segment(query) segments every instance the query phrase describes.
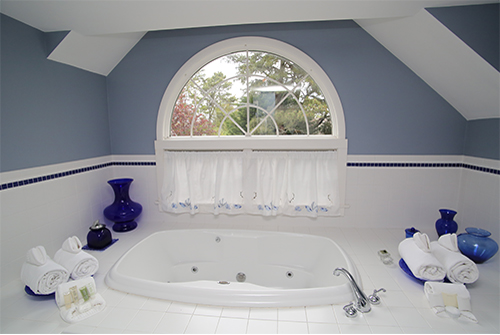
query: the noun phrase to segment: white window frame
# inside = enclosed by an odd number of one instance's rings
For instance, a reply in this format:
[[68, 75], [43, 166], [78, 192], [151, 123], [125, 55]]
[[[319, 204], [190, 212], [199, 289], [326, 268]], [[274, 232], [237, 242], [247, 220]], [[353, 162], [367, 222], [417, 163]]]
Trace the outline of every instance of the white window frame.
[[[197, 151], [208, 150], [214, 151], [225, 150], [334, 150], [338, 151], [339, 192], [341, 203], [341, 215], [343, 215], [343, 205], [345, 201], [345, 191], [347, 152], [347, 140], [345, 136], [345, 123], [342, 105], [336, 89], [328, 76], [316, 62], [302, 51], [286, 43], [274, 39], [262, 37], [238, 37], [221, 41], [205, 48], [188, 60], [178, 71], [172, 79], [163, 95], [158, 114], [155, 147], [158, 184], [158, 190], [160, 194], [163, 181], [163, 153], [167, 150]], [[170, 136], [172, 114], [179, 94], [191, 77], [204, 66], [215, 59], [228, 54], [245, 50], [269, 52], [283, 57], [296, 63], [310, 75], [319, 86], [329, 107], [332, 124], [332, 135], [256, 135], [249, 137], [242, 136]]]

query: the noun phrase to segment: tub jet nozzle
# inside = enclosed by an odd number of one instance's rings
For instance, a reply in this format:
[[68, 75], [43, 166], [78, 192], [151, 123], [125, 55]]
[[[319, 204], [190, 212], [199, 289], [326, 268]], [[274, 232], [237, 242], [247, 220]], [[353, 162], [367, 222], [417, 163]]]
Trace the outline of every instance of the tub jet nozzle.
[[239, 282], [244, 282], [246, 279], [246, 275], [244, 273], [240, 272], [236, 275], [236, 280]]

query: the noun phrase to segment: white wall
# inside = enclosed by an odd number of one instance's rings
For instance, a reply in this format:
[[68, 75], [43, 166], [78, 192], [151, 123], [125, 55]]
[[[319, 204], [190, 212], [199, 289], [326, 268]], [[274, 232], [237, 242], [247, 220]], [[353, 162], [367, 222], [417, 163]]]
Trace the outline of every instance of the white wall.
[[[88, 228], [97, 219], [107, 223], [110, 229], [113, 224], [106, 221], [102, 213], [103, 209], [113, 201], [113, 191], [106, 181], [115, 178], [130, 177], [134, 179], [130, 189], [131, 199], [143, 204], [143, 212], [138, 219], [138, 225], [157, 225], [160, 230], [175, 224], [188, 228], [222, 228], [229, 223], [239, 222], [242, 229], [284, 230], [288, 231], [307, 232], [309, 226], [366, 227], [386, 227], [401, 228], [401, 236], [404, 237], [403, 229], [413, 226], [428, 234], [433, 239], [437, 238], [433, 224], [439, 217], [438, 208], [450, 208], [458, 211], [456, 218], [461, 233], [466, 227], [473, 226], [490, 230], [494, 239], [499, 242], [499, 231], [500, 175], [458, 167], [347, 167], [346, 202], [348, 206], [345, 216], [340, 218], [266, 218], [255, 216], [221, 216], [203, 215], [198, 216], [182, 215], [178, 216], [160, 213], [157, 206], [156, 167], [140, 165], [117, 165], [117, 162], [154, 162], [154, 155], [148, 156], [108, 156], [92, 159], [4, 173], [0, 175], [0, 184], [103, 164], [108, 166], [67, 176], [0, 191], [1, 221], [1, 286], [19, 278], [21, 268], [27, 250], [38, 245], [43, 245], [51, 258], [67, 237], [77, 235], [85, 245]], [[386, 163], [391, 162], [416, 163], [465, 163], [500, 170], [500, 161], [489, 160], [458, 156], [360, 156], [349, 155], [348, 162]], [[119, 238], [120, 234], [113, 232], [113, 237]]]

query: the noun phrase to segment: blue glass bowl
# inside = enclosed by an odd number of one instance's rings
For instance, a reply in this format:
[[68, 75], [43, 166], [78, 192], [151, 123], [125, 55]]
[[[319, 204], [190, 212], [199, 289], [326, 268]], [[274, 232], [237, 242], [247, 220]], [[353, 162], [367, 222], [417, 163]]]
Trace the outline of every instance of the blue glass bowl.
[[489, 231], [482, 229], [470, 227], [465, 229], [467, 233], [462, 233], [457, 236], [457, 242], [459, 250], [466, 256], [476, 263], [482, 263], [486, 261], [492, 257], [497, 253], [499, 247], [497, 243], [492, 239], [488, 237], [492, 234]]

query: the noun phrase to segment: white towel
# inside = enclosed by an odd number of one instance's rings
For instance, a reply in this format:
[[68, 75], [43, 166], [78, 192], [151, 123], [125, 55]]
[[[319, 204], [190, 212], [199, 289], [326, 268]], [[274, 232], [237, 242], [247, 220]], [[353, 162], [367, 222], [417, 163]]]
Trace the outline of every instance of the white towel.
[[438, 241], [431, 242], [431, 249], [436, 258], [442, 263], [446, 271], [446, 274], [449, 280], [453, 283], [461, 283], [470, 284], [475, 282], [479, 276], [479, 271], [475, 263], [458, 251], [458, 248], [455, 249], [457, 236], [454, 234], [447, 234], [441, 236]]
[[81, 250], [82, 245], [78, 237], [74, 236], [67, 239], [63, 244], [62, 248], [57, 251], [54, 257], [54, 261], [60, 264], [70, 272], [71, 278], [75, 280], [91, 276], [97, 272], [99, 265], [98, 260], [93, 256], [84, 251]]
[[28, 251], [26, 255], [26, 262], [33, 265], [40, 266], [46, 263], [49, 258], [44, 247], [42, 246], [38, 246], [28, 250]]
[[451, 251], [455, 252], [459, 252], [457, 239], [457, 235], [455, 234], [446, 234], [439, 237], [438, 242], [440, 245]]
[[470, 295], [464, 284], [458, 283], [450, 283], [426, 282], [424, 285], [424, 291], [431, 307], [436, 314], [441, 317], [449, 317], [450, 314], [457, 317], [462, 320], [477, 323], [477, 320], [471, 311]]
[[400, 256], [401, 256], [415, 277], [424, 280], [429, 280], [442, 281], [446, 275], [446, 271], [444, 270], [443, 266], [430, 251], [430, 249], [425, 247], [428, 242], [428, 238], [426, 234], [415, 233], [415, 235], [411, 238], [407, 238], [400, 243], [398, 248]]
[[59, 284], [67, 282], [69, 278], [69, 272], [62, 266], [54, 261], [47, 255], [44, 246], [39, 246], [28, 250], [26, 257], [26, 262], [22, 265], [21, 274], [21, 281], [27, 286], [36, 294], [50, 294], [55, 292]]
[[431, 252], [430, 245], [430, 241], [428, 235], [424, 233], [416, 232], [415, 234], [414, 232], [413, 239], [414, 243], [422, 250], [426, 252]]
[[68, 238], [63, 242], [62, 249], [68, 252], [73, 253], [79, 253], [82, 249], [82, 244], [78, 237], [77, 236], [73, 236], [69, 238]]

